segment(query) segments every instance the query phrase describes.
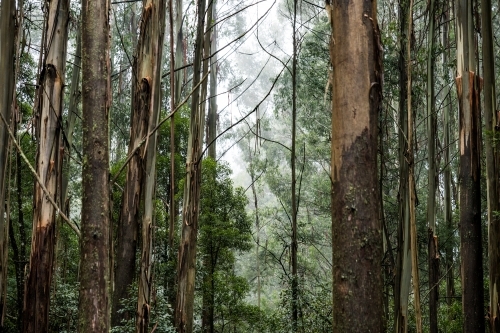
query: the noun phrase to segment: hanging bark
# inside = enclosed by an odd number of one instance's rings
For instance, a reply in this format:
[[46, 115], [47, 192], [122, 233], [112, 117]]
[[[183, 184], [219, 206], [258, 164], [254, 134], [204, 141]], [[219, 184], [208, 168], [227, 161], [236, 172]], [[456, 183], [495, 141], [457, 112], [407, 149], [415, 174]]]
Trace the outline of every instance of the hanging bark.
[[399, 191], [398, 196], [399, 208], [398, 241], [398, 248], [395, 277], [395, 332], [400, 333], [407, 332], [408, 324], [408, 305], [411, 283], [411, 258], [410, 235], [409, 204], [408, 177], [408, 164], [407, 160], [408, 142], [408, 125], [407, 100], [407, 87], [406, 52], [408, 43], [407, 30], [408, 4], [406, 0], [400, 0], [399, 5], [400, 43], [398, 66], [399, 68], [399, 140]]
[[[0, 112], [2, 112], [3, 117], [10, 125], [11, 115], [11, 108], [13, 96], [14, 84], [14, 53], [15, 41], [14, 39], [16, 2], [13, 0], [1, 0], [0, 33], [0, 72], [2, 76], [0, 87]], [[0, 125], [0, 318], [0, 327], [3, 327], [3, 322], [5, 313], [6, 303], [7, 262], [8, 254], [8, 220], [4, 220], [5, 212], [5, 197], [7, 182], [7, 163], [9, 152], [9, 137], [6, 128], [7, 124], [1, 120]]]
[[83, 130], [82, 203], [80, 278], [79, 313], [78, 332], [107, 333], [110, 329], [110, 208], [109, 175], [109, 150], [108, 121], [111, 92], [110, 87], [110, 66], [109, 51], [110, 45], [109, 2], [104, 0], [91, 1], [82, 0], [82, 97], [83, 117], [82, 124]]
[[484, 332], [484, 324], [483, 297], [484, 293], [483, 280], [481, 227], [480, 168], [480, 150], [481, 140], [480, 135], [479, 90], [478, 77], [473, 71], [475, 67], [472, 18], [472, 0], [458, 0], [457, 5], [457, 76], [456, 80], [459, 104], [459, 134], [460, 156], [460, 225], [462, 281], [462, 305], [464, 320], [464, 332]]
[[[136, 255], [141, 214], [140, 214], [144, 175], [142, 154], [137, 150], [127, 165], [127, 171], [122, 200], [120, 217], [117, 230], [114, 279], [114, 285], [111, 321], [112, 326], [119, 326], [122, 320], [129, 320], [134, 314], [124, 310], [121, 302], [125, 299], [130, 298], [129, 290], [136, 277]], [[141, 40], [137, 46], [136, 57], [133, 65], [132, 88], [133, 93], [130, 119], [131, 125], [129, 146], [127, 156], [131, 155], [147, 133], [151, 104], [151, 74], [145, 75], [141, 72], [144, 55], [142, 49], [146, 44]], [[144, 28], [151, 20], [152, 4], [147, 9], [144, 3], [143, 10], [143, 18], [141, 22], [141, 34], [145, 34]]]
[[[370, 330], [376, 332], [381, 332], [384, 326], [382, 284], [382, 240], [379, 210], [377, 168], [377, 128], [379, 108], [381, 100], [382, 51], [377, 21], [376, 3], [367, 2], [349, 2], [336, 0], [331, 3], [332, 33], [330, 44], [330, 55], [333, 68], [332, 139], [331, 173], [332, 185], [332, 207], [333, 323], [333, 332], [358, 332]], [[351, 93], [358, 90], [358, 94]]]
[[[500, 218], [496, 212], [500, 211], [500, 206], [498, 188], [498, 173], [499, 161], [498, 148], [492, 144], [492, 139], [488, 138], [485, 142], [486, 165], [487, 179], [488, 217], [488, 241], [490, 308], [489, 314], [490, 332], [496, 333], [500, 333], [500, 307], [499, 303], [500, 273]], [[498, 132], [496, 109], [496, 105], [495, 80], [494, 75], [495, 71], [491, 11], [491, 0], [481, 0], [482, 26], [484, 89], [484, 104], [485, 126], [487, 131], [494, 135]]]
[[[166, 0], [144, 0], [140, 35], [138, 45], [137, 78], [141, 80], [142, 87], [136, 91], [135, 98], [139, 98], [134, 105], [138, 108], [134, 111], [142, 115], [147, 122], [146, 134], [152, 132], [158, 124], [161, 104], [161, 89], [160, 91], [162, 54], [164, 37]], [[144, 187], [144, 213], [142, 219], [142, 235], [141, 264], [138, 285], [138, 298], [136, 332], [141, 333], [149, 332], [148, 326], [150, 314], [152, 290], [153, 238], [154, 204], [157, 131], [149, 137], [141, 152]]]
[[[69, 16], [69, 1], [61, 0], [57, 2], [51, 2], [49, 8], [46, 35], [50, 43], [48, 43], [47, 56], [40, 78], [40, 87], [38, 129], [37, 174], [55, 201], [57, 197], [62, 165], [60, 151], [64, 78]], [[54, 206], [46, 199], [46, 195], [37, 182], [35, 186], [32, 243], [29, 271], [26, 281], [23, 314], [23, 332], [48, 332], [49, 304], [55, 246], [55, 224], [56, 212]]]
[[197, 27], [195, 53], [193, 65], [193, 87], [194, 91], [191, 100], [191, 113], [189, 130], [188, 147], [186, 163], [186, 178], [184, 190], [182, 230], [178, 256], [177, 279], [177, 292], [175, 316], [176, 327], [179, 333], [192, 333], [193, 327], [194, 289], [196, 262], [196, 251], [200, 198], [202, 145], [203, 139], [204, 108], [200, 104], [200, 90], [197, 86], [200, 81], [201, 71], [206, 0], [199, 0], [197, 10]]

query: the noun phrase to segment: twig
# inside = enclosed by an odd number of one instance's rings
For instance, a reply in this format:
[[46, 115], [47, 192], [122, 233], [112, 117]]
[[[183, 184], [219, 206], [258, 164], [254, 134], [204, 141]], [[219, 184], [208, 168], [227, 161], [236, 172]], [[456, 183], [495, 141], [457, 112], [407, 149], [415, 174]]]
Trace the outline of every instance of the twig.
[[45, 194], [50, 203], [51, 203], [63, 220], [67, 222], [70, 227], [74, 230], [78, 237], [82, 236], [81, 235], [80, 231], [76, 224], [71, 221], [62, 211], [52, 197], [52, 196], [45, 186], [35, 170], [23, 152], [11, 130], [9, 125], [1, 112], [0, 111], [0, 116], [5, 125], [13, 143], [14, 143], [18, 151], [34, 176]]

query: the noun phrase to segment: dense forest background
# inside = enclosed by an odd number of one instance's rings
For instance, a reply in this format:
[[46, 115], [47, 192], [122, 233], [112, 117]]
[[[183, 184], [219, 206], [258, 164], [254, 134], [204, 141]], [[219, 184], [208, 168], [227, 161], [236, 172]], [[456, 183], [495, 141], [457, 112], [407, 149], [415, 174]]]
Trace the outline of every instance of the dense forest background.
[[[326, 332], [468, 332], [500, 332], [498, 286], [500, 275], [499, 115], [496, 90], [500, 60], [500, 4], [486, 0], [388, 0], [351, 2], [294, 0], [196, 0], [98, 0], [68, 1], [0, 0], [0, 326], [2, 332]], [[369, 139], [360, 146], [342, 150], [342, 163], [353, 163], [351, 176], [337, 178], [338, 141], [352, 134], [369, 119]], [[355, 108], [342, 116], [340, 98], [370, 102], [369, 110]], [[358, 79], [367, 73], [360, 63], [372, 65], [368, 87]]]

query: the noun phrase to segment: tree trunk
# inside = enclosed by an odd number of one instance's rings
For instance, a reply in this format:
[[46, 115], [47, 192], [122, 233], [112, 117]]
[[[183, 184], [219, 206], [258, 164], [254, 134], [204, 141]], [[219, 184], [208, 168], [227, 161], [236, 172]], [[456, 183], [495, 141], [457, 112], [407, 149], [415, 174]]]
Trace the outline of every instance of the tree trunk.
[[[488, 215], [488, 255], [490, 266], [489, 265], [490, 312], [489, 316], [490, 322], [490, 332], [495, 333], [500, 333], [499, 303], [500, 271], [500, 219], [497, 213], [500, 209], [498, 186], [498, 148], [492, 144], [492, 139], [488, 138], [485, 142], [487, 181]], [[496, 134], [499, 129], [497, 125], [496, 105], [495, 82], [494, 74], [495, 70], [493, 47], [492, 25], [491, 12], [491, 0], [481, 0], [482, 26], [483, 57], [484, 93], [484, 104], [485, 126], [486, 130]]]
[[484, 313], [483, 309], [484, 303], [481, 226], [480, 169], [480, 151], [481, 139], [480, 135], [479, 92], [478, 76], [473, 72], [475, 64], [474, 57], [472, 15], [472, 0], [458, 0], [457, 5], [457, 85], [459, 105], [459, 133], [460, 155], [460, 226], [461, 248], [462, 286], [462, 305], [464, 320], [464, 332], [484, 332]]
[[[451, 170], [450, 149], [451, 143], [450, 139], [451, 125], [451, 106], [452, 101], [450, 92], [452, 90], [448, 87], [446, 94], [446, 101], [444, 104], [444, 161], [445, 165], [444, 172], [444, 218], [448, 236], [452, 234], [455, 228], [452, 214], [453, 210], [451, 198], [451, 185], [452, 177]], [[453, 242], [449, 241], [446, 244], [445, 254], [446, 252], [446, 295], [448, 305], [451, 305], [454, 295], [455, 297], [454, 278], [454, 268]], [[449, 28], [450, 6], [449, 2], [446, 2], [443, 20], [443, 45], [446, 50], [443, 54], [443, 62], [445, 66], [448, 64], [450, 44], [449, 43]], [[448, 82], [449, 79], [449, 71], [445, 71], [445, 77]], [[447, 236], [448, 240], [452, 237]]]
[[[411, 42], [407, 42], [407, 84], [408, 138], [408, 181], [409, 203], [410, 236], [412, 277], [414, 296], [414, 302], [416, 326], [417, 333], [422, 333], [422, 318], [420, 304], [419, 275], [417, 239], [416, 216], [415, 208], [416, 202], [416, 194], [414, 174], [413, 132], [414, 132], [413, 114], [412, 107], [412, 68], [411, 51], [412, 47]], [[413, 22], [413, 0], [410, 0], [408, 30], [408, 36], [412, 36]]]
[[[175, 317], [176, 326], [179, 333], [193, 333], [194, 288], [196, 264], [196, 252], [200, 197], [201, 175], [201, 152], [203, 137], [204, 108], [200, 104], [200, 88], [195, 88], [191, 100], [191, 111], [186, 166], [186, 179], [184, 189], [182, 230], [178, 256], [177, 279], [178, 284], [177, 291]], [[206, 1], [199, 0], [197, 10], [198, 14], [195, 53], [194, 61], [193, 88], [197, 87], [201, 76], [201, 71]]]
[[377, 128], [379, 108], [381, 100], [382, 50], [377, 22], [376, 4], [369, 2], [350, 2], [334, 0], [331, 7], [332, 36], [330, 42], [330, 53], [333, 70], [332, 137], [331, 175], [332, 183], [332, 202], [333, 332], [381, 332], [384, 326], [382, 284], [382, 238], [379, 211], [377, 168]]
[[[210, 37], [210, 80], [209, 103], [208, 116], [207, 133], [208, 155], [209, 156], [216, 160], [216, 144], [217, 112], [217, 41], [217, 25], [212, 25], [211, 30]], [[210, 5], [212, 22], [216, 22], [217, 18], [216, 13], [216, 1], [212, 1], [214, 3]]]
[[71, 160], [70, 155], [73, 144], [73, 136], [76, 120], [78, 118], [79, 112], [78, 105], [80, 101], [81, 93], [79, 88], [80, 84], [81, 60], [81, 29], [79, 25], [78, 28], [76, 42], [76, 51], [73, 62], [73, 69], [70, 88], [70, 98], [68, 108], [68, 117], [66, 123], [63, 143], [65, 154], [64, 153], [61, 192], [61, 210], [62, 208], [67, 215], [69, 211], [69, 202], [67, 202], [69, 188], [70, 162]]
[[429, 323], [430, 333], [438, 333], [438, 320], [437, 315], [439, 283], [439, 257], [437, 245], [436, 224], [435, 213], [436, 215], [436, 200], [435, 196], [436, 190], [436, 178], [437, 174], [436, 161], [436, 143], [437, 121], [435, 102], [434, 71], [436, 58], [435, 56], [435, 23], [436, 19], [435, 12], [435, 0], [430, 0], [429, 7], [428, 55], [427, 60], [427, 120], [428, 126], [427, 130], [428, 138], [428, 185], [427, 208], [428, 238], [429, 294]]
[[13, 0], [1, 0], [0, 33], [0, 72], [2, 76], [0, 87], [0, 111], [8, 124], [2, 121], [0, 123], [0, 318], [0, 327], [3, 327], [3, 321], [5, 313], [6, 303], [6, 294], [8, 246], [8, 220], [4, 219], [5, 207], [5, 197], [7, 182], [7, 164], [9, 152], [9, 139], [6, 127], [10, 125], [14, 84], [14, 50], [15, 42], [14, 38], [16, 2]]
[[407, 39], [407, 28], [408, 4], [406, 0], [400, 0], [399, 5], [400, 43], [398, 67], [399, 67], [399, 124], [400, 132], [398, 136], [399, 140], [399, 191], [398, 195], [399, 207], [398, 242], [398, 251], [396, 264], [395, 281], [395, 333], [402, 333], [407, 332], [408, 324], [408, 305], [411, 282], [411, 258], [410, 235], [409, 207], [408, 174], [408, 163], [406, 159], [408, 147], [408, 132], [407, 95], [407, 89], [406, 52], [408, 40]]
[[[37, 160], [37, 174], [55, 201], [60, 183], [62, 161], [60, 151], [64, 78], [69, 16], [69, 1], [62, 0], [58, 2], [50, 2], [46, 34], [49, 41], [46, 61], [40, 77], [40, 107], [37, 127], [39, 128]], [[54, 206], [46, 199], [46, 195], [37, 182], [35, 186], [32, 242], [29, 272], [26, 280], [23, 316], [23, 332], [48, 332], [49, 304], [55, 246], [55, 224], [56, 212]]]
[[[140, 34], [138, 43], [137, 78], [141, 83], [137, 82], [135, 94], [135, 108], [134, 112], [139, 114], [147, 123], [146, 134], [151, 133], [158, 124], [161, 101], [161, 92], [160, 88], [161, 76], [163, 43], [164, 39], [166, 0], [144, 0]], [[140, 185], [144, 188], [144, 212], [142, 220], [142, 237], [141, 264], [138, 285], [138, 298], [136, 332], [141, 333], [149, 332], [148, 327], [151, 307], [152, 283], [154, 202], [155, 187], [157, 131], [149, 137], [140, 154], [142, 161], [141, 171], [145, 173], [142, 178], [144, 183]]]
[[83, 118], [82, 122], [83, 132], [82, 203], [80, 279], [79, 313], [78, 332], [107, 333], [110, 329], [110, 209], [109, 172], [109, 151], [108, 122], [111, 93], [110, 86], [110, 69], [109, 49], [110, 45], [109, 2], [104, 0], [89, 1], [83, 0], [82, 5], [82, 96]]
[[298, 201], [296, 187], [297, 178], [296, 173], [296, 133], [297, 111], [297, 68], [298, 46], [299, 41], [297, 35], [297, 10], [298, 0], [294, 0], [293, 15], [293, 35], [292, 76], [292, 117], [291, 154], [290, 158], [291, 168], [291, 217], [292, 221], [291, 250], [291, 263], [292, 269], [291, 292], [292, 332], [297, 332], [298, 326], [298, 315], [299, 291], [297, 271], [298, 260], [297, 255], [298, 250], [297, 229]]

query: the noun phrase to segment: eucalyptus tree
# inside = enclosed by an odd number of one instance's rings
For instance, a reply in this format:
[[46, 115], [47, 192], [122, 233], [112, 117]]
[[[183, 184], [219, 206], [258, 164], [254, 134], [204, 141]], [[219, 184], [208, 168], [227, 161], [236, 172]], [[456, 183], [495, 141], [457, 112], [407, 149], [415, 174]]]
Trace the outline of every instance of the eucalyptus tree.
[[65, 72], [66, 50], [68, 34], [69, 10], [69, 0], [63, 0], [49, 5], [45, 36], [46, 58], [40, 78], [41, 85], [39, 89], [39, 107], [36, 127], [38, 128], [37, 174], [48, 192], [37, 181], [35, 185], [33, 226], [29, 271], [26, 281], [23, 314], [23, 332], [48, 332], [49, 306], [55, 246], [55, 236], [56, 208], [45, 196], [51, 196], [56, 202], [61, 174], [61, 146], [63, 94]]
[[479, 103], [479, 78], [475, 71], [476, 64], [475, 59], [474, 32], [471, 0], [457, 0], [456, 4], [457, 36], [457, 74], [456, 81], [459, 105], [459, 131], [460, 171], [459, 175], [460, 187], [460, 245], [462, 276], [462, 307], [465, 332], [484, 332], [484, 322], [483, 297], [484, 293], [482, 255], [480, 177], [481, 179], [480, 160], [481, 131]]
[[484, 106], [485, 126], [486, 130], [489, 135], [485, 141], [486, 168], [487, 180], [488, 227], [488, 247], [489, 269], [490, 312], [489, 316], [490, 324], [490, 332], [496, 333], [500, 332], [500, 315], [498, 306], [499, 302], [500, 266], [499, 264], [500, 258], [500, 217], [498, 213], [500, 206], [498, 188], [498, 176], [499, 164], [498, 146], [495, 146], [492, 141], [495, 133], [498, 129], [498, 121], [496, 109], [495, 79], [494, 76], [495, 70], [492, 27], [491, 8], [491, 0], [481, 0], [482, 44], [484, 85]]
[[[199, 0], [197, 6], [197, 12], [196, 35], [193, 68], [193, 93], [191, 99], [191, 109], [186, 167], [186, 175], [184, 189], [181, 237], [178, 256], [177, 277], [177, 292], [175, 314], [175, 325], [179, 333], [193, 333], [193, 320], [196, 261], [197, 239], [200, 199], [201, 167], [203, 135], [205, 114], [200, 91], [199, 85], [201, 81], [202, 62], [205, 21], [206, 0]], [[207, 73], [203, 73], [205, 78]]]
[[[444, 109], [444, 119], [443, 123], [444, 131], [444, 170], [443, 175], [444, 197], [444, 219], [447, 230], [452, 232], [454, 228], [453, 223], [453, 210], [451, 196], [452, 198], [452, 170], [450, 154], [452, 143], [451, 139], [452, 117], [451, 106], [452, 100], [450, 87], [447, 88]], [[454, 266], [453, 242], [449, 241], [445, 245], [446, 261], [446, 291], [447, 303], [450, 305], [455, 295], [455, 286], [453, 265]], [[446, 49], [443, 53], [443, 64], [447, 64], [449, 60], [450, 46], [449, 36], [450, 26], [449, 20], [451, 9], [451, 4], [448, 0], [445, 4], [443, 19], [442, 45]], [[447, 82], [450, 76], [449, 71], [445, 70], [444, 76]]]
[[378, 29], [376, 4], [368, 2], [348, 2], [334, 0], [328, 8], [331, 12], [332, 34], [330, 44], [330, 54], [333, 71], [332, 138], [331, 142], [332, 220], [333, 308], [333, 332], [383, 331], [382, 271], [380, 265], [382, 258], [382, 239], [379, 212], [377, 165], [377, 127], [382, 87], [382, 48], [380, 42], [380, 33]]
[[9, 155], [9, 138], [7, 129], [10, 125], [12, 112], [12, 104], [14, 88], [14, 59], [15, 39], [14, 39], [16, 3], [14, 0], [1, 0], [0, 23], [0, 72], [3, 73], [0, 88], [0, 110], [2, 118], [0, 122], [0, 312], [1, 316], [0, 325], [2, 328], [6, 304], [7, 271], [8, 245], [8, 221], [5, 217], [5, 207], [7, 179], [8, 175], [7, 170]]
[[82, 125], [83, 129], [82, 204], [81, 236], [80, 249], [81, 254], [79, 280], [80, 281], [78, 332], [110, 332], [110, 280], [111, 276], [110, 257], [110, 206], [109, 183], [109, 151], [108, 122], [111, 92], [110, 87], [110, 63], [109, 52], [110, 46], [109, 1], [103, 0], [94, 1], [84, 0], [82, 4], [82, 100], [83, 114]]
[[406, 52], [409, 41], [407, 32], [408, 12], [408, 6], [409, 2], [406, 0], [400, 0], [398, 6], [399, 19], [398, 20], [400, 39], [398, 54], [398, 72], [399, 78], [398, 82], [399, 94], [399, 129], [398, 133], [399, 147], [399, 189], [398, 193], [399, 221], [397, 229], [397, 255], [395, 269], [395, 289], [394, 287], [395, 303], [394, 316], [395, 322], [394, 326], [397, 333], [407, 332], [408, 324], [408, 306], [411, 282], [411, 258], [410, 235], [410, 208], [408, 182], [408, 164], [406, 159], [408, 147], [408, 125], [407, 102], [407, 77], [406, 62], [408, 61]]
[[[144, 1], [140, 30], [135, 59], [133, 66], [132, 85], [131, 130], [128, 153], [131, 158], [127, 165], [127, 172], [118, 230], [117, 263], [115, 273], [115, 289], [113, 297], [113, 304], [112, 325], [116, 327], [125, 316], [120, 302], [125, 299], [135, 277], [136, 248], [139, 226], [141, 227], [141, 253], [138, 295], [136, 331], [142, 332], [148, 329], [149, 312], [151, 307], [151, 302], [153, 231], [156, 152], [157, 132], [154, 130], [158, 123], [160, 111], [160, 85], [163, 44], [165, 25], [165, 17], [166, 1]], [[146, 145], [141, 143], [147, 136]]]
[[435, 63], [436, 59], [435, 54], [435, 41], [436, 5], [435, 0], [430, 0], [429, 5], [428, 17], [429, 21], [428, 35], [427, 80], [427, 140], [428, 182], [427, 205], [428, 241], [428, 255], [429, 293], [430, 333], [437, 333], [438, 329], [437, 312], [439, 284], [439, 260], [436, 224], [436, 183], [437, 177], [436, 154], [437, 119], [435, 103]]
[[144, 212], [142, 218], [142, 242], [140, 274], [138, 284], [139, 293], [138, 298], [136, 332], [149, 332], [148, 323], [152, 299], [153, 232], [155, 183], [156, 173], [156, 154], [157, 136], [156, 127], [159, 120], [161, 101], [161, 71], [163, 43], [164, 37], [166, 0], [144, 0], [143, 9], [138, 47], [135, 92], [133, 103], [133, 113], [139, 115], [141, 121], [147, 121], [144, 136], [154, 132], [148, 139], [144, 147], [140, 152], [142, 167], [137, 172], [144, 172], [143, 180], [144, 192]]

